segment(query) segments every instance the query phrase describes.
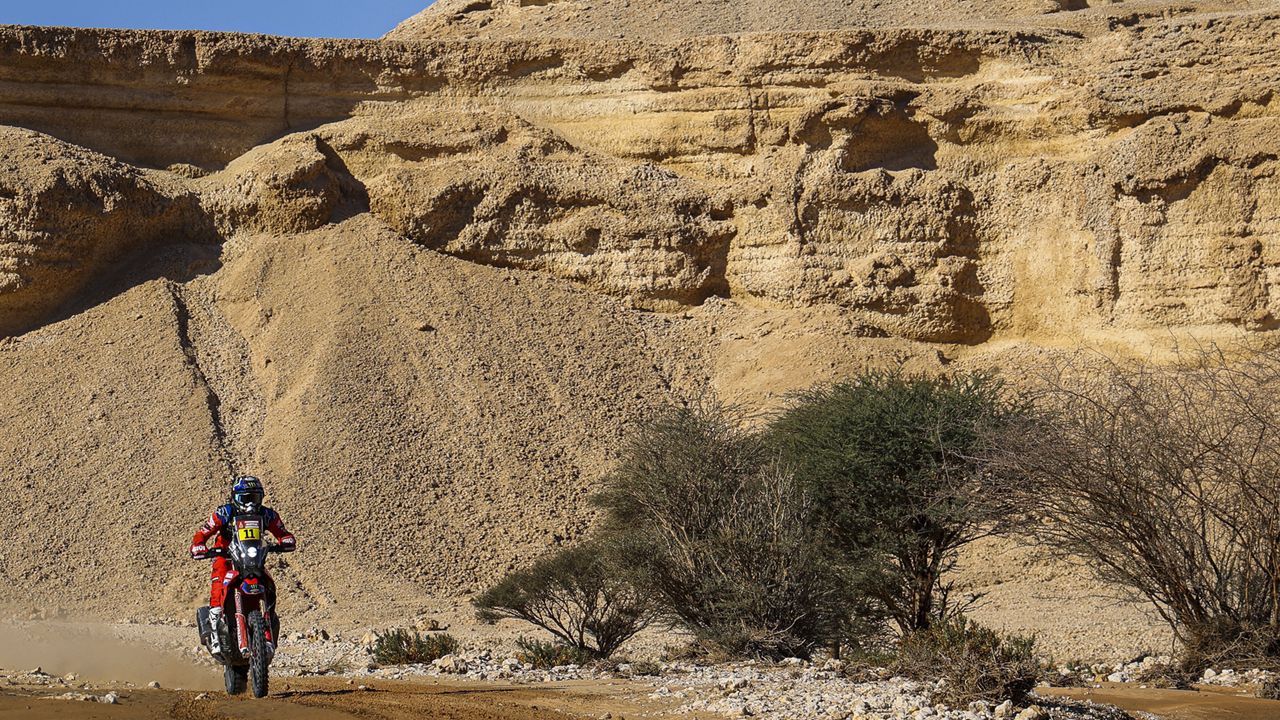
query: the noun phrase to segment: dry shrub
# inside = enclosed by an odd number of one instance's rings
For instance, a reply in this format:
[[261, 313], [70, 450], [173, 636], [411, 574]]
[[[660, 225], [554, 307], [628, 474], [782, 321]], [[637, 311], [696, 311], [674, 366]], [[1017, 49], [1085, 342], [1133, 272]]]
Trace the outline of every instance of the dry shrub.
[[1280, 352], [1269, 350], [1231, 356], [1213, 348], [1184, 355], [1177, 366], [1162, 367], [1097, 358], [1087, 363], [1060, 360], [1038, 378], [1037, 410], [1029, 422], [1006, 430], [995, 443], [992, 467], [1009, 479], [1007, 492], [1026, 511], [1026, 526], [1035, 541], [1054, 552], [1083, 559], [1101, 579], [1149, 601], [1176, 632], [1184, 647], [1183, 671], [1193, 672], [1222, 663], [1263, 667], [1280, 665]]
[[586, 665], [596, 659], [596, 654], [558, 642], [545, 641], [531, 638], [521, 637], [515, 642], [518, 650], [517, 657], [519, 661], [536, 669], [545, 670], [570, 665]]
[[639, 677], [648, 676], [657, 676], [661, 674], [661, 666], [656, 662], [648, 660], [640, 660], [631, 663], [631, 676]]
[[1160, 662], [1140, 669], [1134, 676], [1134, 681], [1151, 687], [1173, 689], [1190, 689], [1201, 677], [1198, 672], [1188, 671], [1183, 662]]
[[441, 633], [422, 635], [417, 632], [402, 628], [376, 633], [373, 649], [373, 655], [376, 662], [383, 665], [394, 665], [428, 663], [457, 651], [458, 645], [457, 640], [447, 633]]
[[1007, 699], [1020, 704], [1037, 683], [1041, 674], [1041, 664], [1034, 654], [1035, 638], [1002, 634], [961, 617], [935, 622], [929, 628], [912, 632], [902, 638], [893, 666], [895, 672], [924, 682], [941, 678], [945, 681], [937, 694], [938, 699], [954, 707], [961, 707], [978, 699], [996, 704]]
[[609, 565], [605, 546], [594, 541], [542, 558], [527, 568], [510, 573], [495, 585], [473, 599], [480, 621], [493, 622], [507, 618], [522, 620], [548, 631], [564, 645], [584, 656], [601, 659], [609, 657], [623, 644], [650, 623], [654, 614], [651, 602]]
[[1183, 628], [1180, 637], [1182, 644], [1181, 670], [1196, 679], [1205, 668], [1229, 666], [1252, 668], [1280, 669], [1280, 634], [1274, 626], [1258, 622], [1243, 622], [1233, 617], [1222, 617], [1206, 625], [1191, 624]]

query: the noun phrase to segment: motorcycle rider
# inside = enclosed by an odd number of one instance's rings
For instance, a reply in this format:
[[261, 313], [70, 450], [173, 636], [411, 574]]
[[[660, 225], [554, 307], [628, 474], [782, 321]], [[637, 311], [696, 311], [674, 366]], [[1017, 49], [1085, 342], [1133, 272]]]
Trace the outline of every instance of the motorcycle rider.
[[[296, 538], [286, 528], [277, 512], [262, 505], [265, 493], [261, 480], [250, 475], [236, 478], [231, 490], [230, 502], [215, 509], [198, 531], [194, 534], [190, 551], [194, 559], [206, 559], [210, 551], [210, 539], [213, 548], [224, 548], [229, 545], [233, 518], [238, 515], [262, 515], [265, 527], [276, 539], [282, 552], [296, 550]], [[212, 568], [209, 623], [212, 628], [217, 628], [222, 614], [227, 586], [233, 576], [231, 560], [225, 557], [215, 557]], [[213, 632], [213, 642], [217, 643], [217, 633]]]

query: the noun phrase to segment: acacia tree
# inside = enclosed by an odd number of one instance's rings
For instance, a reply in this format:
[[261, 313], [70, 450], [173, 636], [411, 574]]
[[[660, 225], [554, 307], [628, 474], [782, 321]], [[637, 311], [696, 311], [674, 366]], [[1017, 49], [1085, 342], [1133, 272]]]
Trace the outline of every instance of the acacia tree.
[[849, 381], [815, 388], [797, 395], [770, 426], [769, 441], [816, 500], [832, 548], [844, 558], [870, 559], [872, 571], [862, 577], [864, 589], [878, 599], [903, 633], [928, 628], [934, 621], [960, 613], [974, 598], [958, 599], [945, 575], [954, 567], [960, 547], [999, 530], [1009, 510], [1004, 496], [990, 492], [990, 477], [976, 457], [981, 445], [995, 428], [1017, 422], [1026, 410], [1021, 401], [1005, 399], [1005, 388], [993, 375], [978, 373], [931, 377], [873, 371]]
[[1175, 366], [1159, 367], [1095, 357], [1086, 362], [1057, 360], [1036, 377], [1038, 408], [1026, 424], [1005, 427], [990, 447], [992, 466], [1008, 478], [1006, 490], [1025, 512], [1033, 539], [1055, 553], [1082, 559], [1103, 580], [1149, 601], [1184, 643], [1187, 670], [1227, 660], [1280, 663], [1280, 352], [1272, 350], [1233, 357], [1215, 349], [1182, 356]]
[[661, 411], [641, 424], [626, 447], [617, 468], [606, 479], [596, 502], [606, 511], [605, 533], [612, 539], [624, 570], [657, 600], [669, 620], [690, 630], [703, 645], [728, 654], [773, 657], [808, 656], [814, 648], [838, 638], [857, 616], [858, 598], [841, 586], [842, 568], [825, 553], [812, 497], [733, 410], [715, 405], [698, 405]]

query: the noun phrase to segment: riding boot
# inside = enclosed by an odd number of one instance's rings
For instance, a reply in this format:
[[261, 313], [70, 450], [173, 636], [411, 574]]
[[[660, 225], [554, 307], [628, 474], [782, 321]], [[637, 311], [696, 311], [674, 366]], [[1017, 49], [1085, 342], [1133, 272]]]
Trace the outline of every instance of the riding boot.
[[217, 654], [222, 652], [221, 643], [222, 634], [221, 623], [223, 612], [223, 608], [219, 607], [212, 607], [209, 612], [208, 619], [210, 626], [210, 644], [209, 649], [212, 654]]

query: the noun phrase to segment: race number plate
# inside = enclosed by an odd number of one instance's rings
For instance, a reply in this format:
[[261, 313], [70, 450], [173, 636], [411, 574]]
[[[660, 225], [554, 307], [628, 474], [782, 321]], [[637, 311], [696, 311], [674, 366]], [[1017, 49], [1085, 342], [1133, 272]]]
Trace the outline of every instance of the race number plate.
[[240, 541], [257, 541], [261, 539], [261, 521], [255, 520], [236, 520], [237, 536]]

